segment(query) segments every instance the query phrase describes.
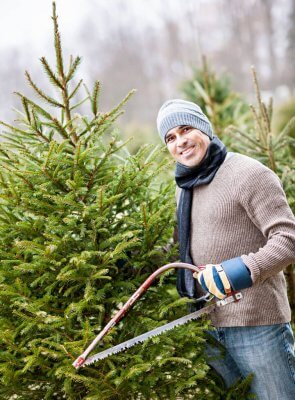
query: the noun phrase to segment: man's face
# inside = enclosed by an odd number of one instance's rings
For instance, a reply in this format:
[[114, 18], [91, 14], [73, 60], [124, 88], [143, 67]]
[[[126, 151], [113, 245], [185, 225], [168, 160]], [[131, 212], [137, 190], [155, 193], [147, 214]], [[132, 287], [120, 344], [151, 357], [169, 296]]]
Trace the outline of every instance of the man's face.
[[210, 143], [210, 140], [208, 136], [197, 129], [190, 126], [179, 126], [172, 129], [166, 134], [165, 141], [168, 149], [172, 157], [178, 162], [186, 166], [191, 167], [197, 166], [203, 159], [206, 153], [208, 147]]

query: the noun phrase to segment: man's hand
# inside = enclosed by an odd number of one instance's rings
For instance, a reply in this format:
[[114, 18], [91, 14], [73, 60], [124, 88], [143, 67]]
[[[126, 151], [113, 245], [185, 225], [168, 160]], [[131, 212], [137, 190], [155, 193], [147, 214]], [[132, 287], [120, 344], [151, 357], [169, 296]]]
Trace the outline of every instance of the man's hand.
[[211, 264], [207, 264], [201, 272], [192, 274], [198, 280], [201, 285], [203, 289], [212, 294], [219, 299], [223, 299], [232, 292], [231, 286], [227, 276], [221, 264], [217, 264], [215, 265]]
[[251, 275], [249, 270], [240, 257], [238, 257], [222, 262], [222, 264], [207, 264], [201, 272], [192, 274], [196, 280], [197, 278], [203, 289], [212, 294], [217, 298], [222, 299], [231, 294], [231, 292], [251, 287], [252, 283]]

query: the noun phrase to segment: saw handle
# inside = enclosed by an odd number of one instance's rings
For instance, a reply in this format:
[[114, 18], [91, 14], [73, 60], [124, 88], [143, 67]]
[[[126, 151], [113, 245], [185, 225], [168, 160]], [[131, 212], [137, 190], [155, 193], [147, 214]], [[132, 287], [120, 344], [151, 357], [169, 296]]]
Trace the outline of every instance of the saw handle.
[[[77, 369], [82, 366], [90, 352], [94, 349], [99, 341], [121, 320], [126, 313], [132, 306], [147, 290], [151, 285], [154, 280], [160, 275], [166, 271], [170, 269], [180, 268], [181, 269], [188, 269], [194, 272], [199, 272], [205, 267], [203, 266], [198, 267], [187, 263], [175, 262], [177, 263], [170, 263], [163, 266], [158, 269], [148, 277], [145, 281], [129, 299], [115, 315], [109, 322], [105, 327], [96, 337], [93, 341], [81, 355], [74, 361], [73, 366]], [[203, 300], [208, 301], [208, 294], [205, 295], [195, 301], [201, 301]]]

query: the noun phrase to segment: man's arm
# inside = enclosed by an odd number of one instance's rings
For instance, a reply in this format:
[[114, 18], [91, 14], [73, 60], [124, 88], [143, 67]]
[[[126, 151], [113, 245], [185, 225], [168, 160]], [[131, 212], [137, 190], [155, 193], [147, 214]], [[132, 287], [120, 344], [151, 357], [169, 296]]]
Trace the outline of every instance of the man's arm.
[[252, 221], [262, 233], [267, 240], [266, 244], [257, 251], [246, 255], [241, 255], [242, 260], [250, 271], [253, 284], [261, 283], [271, 276], [276, 274], [290, 264], [295, 262], [295, 218], [289, 206], [279, 178], [269, 169], [261, 165], [248, 175], [238, 186], [238, 194], [241, 204], [244, 208]]
[[[251, 220], [261, 232], [266, 239], [265, 245], [255, 252], [224, 261], [218, 265], [207, 265], [204, 271], [194, 275], [203, 288], [219, 298], [224, 298], [230, 290], [241, 290], [262, 282], [271, 276], [276, 274], [287, 266], [295, 261], [295, 218], [289, 206], [279, 178], [269, 169], [259, 163], [255, 163], [252, 169], [246, 170], [244, 175], [238, 177], [239, 181], [235, 185], [240, 203]], [[227, 286], [231, 286], [229, 290]]]

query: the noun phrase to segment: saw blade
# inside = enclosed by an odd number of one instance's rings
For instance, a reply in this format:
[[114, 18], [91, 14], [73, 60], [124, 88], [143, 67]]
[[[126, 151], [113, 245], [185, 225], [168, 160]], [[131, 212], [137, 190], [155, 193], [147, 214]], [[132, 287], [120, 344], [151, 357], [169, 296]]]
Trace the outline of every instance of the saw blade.
[[178, 326], [182, 325], [192, 320], [198, 319], [200, 317], [213, 311], [218, 304], [214, 303], [212, 304], [192, 313], [171, 322], [154, 329], [132, 339], [128, 340], [108, 349], [98, 353], [86, 359], [82, 366], [90, 365], [95, 362], [103, 359], [113, 354], [115, 354], [125, 350], [139, 343], [141, 343], [148, 339], [159, 335], [165, 332], [173, 329]]

